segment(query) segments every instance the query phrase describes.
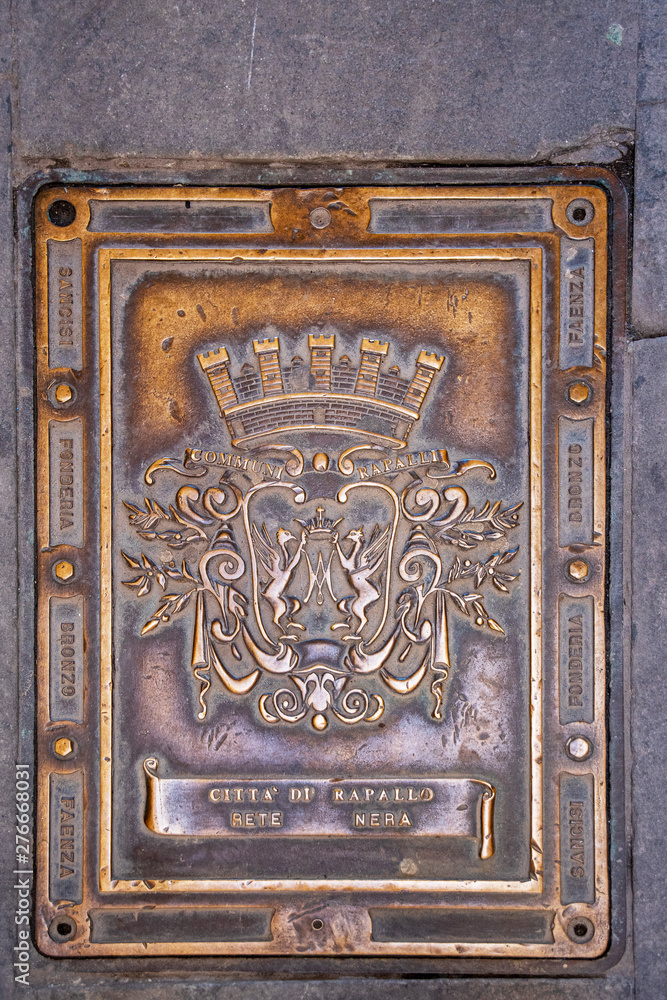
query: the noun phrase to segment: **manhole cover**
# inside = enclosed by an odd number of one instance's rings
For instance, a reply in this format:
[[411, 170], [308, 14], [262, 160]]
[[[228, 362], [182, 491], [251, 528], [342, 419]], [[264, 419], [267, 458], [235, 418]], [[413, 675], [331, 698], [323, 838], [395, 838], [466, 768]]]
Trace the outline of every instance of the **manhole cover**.
[[609, 936], [605, 706], [606, 370], [609, 203], [602, 185], [310, 190], [49, 188], [36, 200], [40, 779], [38, 938], [43, 951], [58, 956], [216, 954], [592, 958], [606, 951]]

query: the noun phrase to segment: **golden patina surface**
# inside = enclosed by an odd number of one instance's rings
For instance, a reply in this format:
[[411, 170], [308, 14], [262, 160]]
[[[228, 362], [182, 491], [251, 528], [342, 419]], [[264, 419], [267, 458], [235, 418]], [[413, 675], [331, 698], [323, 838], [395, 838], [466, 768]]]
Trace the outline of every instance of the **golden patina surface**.
[[[604, 594], [607, 202], [598, 186], [351, 189], [48, 189], [36, 200], [39, 600], [40, 865], [38, 938], [50, 955], [311, 954], [594, 957], [605, 951], [609, 930], [606, 843]], [[66, 198], [77, 212], [67, 227], [50, 221], [51, 203]]]

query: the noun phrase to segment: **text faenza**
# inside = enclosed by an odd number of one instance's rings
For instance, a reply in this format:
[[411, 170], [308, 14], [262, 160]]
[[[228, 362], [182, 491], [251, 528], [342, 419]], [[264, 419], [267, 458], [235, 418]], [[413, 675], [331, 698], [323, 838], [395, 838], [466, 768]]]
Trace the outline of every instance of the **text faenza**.
[[568, 338], [571, 345], [578, 347], [584, 346], [583, 326], [584, 322], [584, 268], [581, 267], [570, 271], [568, 313]]

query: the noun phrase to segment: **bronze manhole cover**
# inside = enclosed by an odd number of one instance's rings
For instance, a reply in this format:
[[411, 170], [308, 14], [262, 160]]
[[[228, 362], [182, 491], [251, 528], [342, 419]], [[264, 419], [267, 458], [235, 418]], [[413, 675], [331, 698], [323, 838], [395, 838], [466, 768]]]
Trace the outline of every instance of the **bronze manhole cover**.
[[592, 958], [608, 948], [609, 924], [605, 754], [605, 440], [608, 202], [602, 187], [590, 185], [308, 190], [50, 188], [36, 200], [38, 439], [39, 836], [38, 933], [40, 947], [51, 955], [294, 954]]

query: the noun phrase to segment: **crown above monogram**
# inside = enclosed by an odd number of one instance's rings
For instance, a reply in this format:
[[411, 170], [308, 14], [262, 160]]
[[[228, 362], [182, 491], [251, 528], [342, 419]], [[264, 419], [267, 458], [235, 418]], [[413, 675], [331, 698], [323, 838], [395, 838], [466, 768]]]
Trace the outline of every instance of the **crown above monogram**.
[[344, 518], [333, 519], [325, 517], [325, 508], [320, 505], [316, 510], [316, 517], [312, 517], [308, 520], [294, 519], [311, 535], [318, 534], [323, 534], [332, 535], [338, 525]]
[[388, 353], [390, 344], [367, 338], [361, 339], [360, 362], [356, 368], [345, 354], [334, 364], [335, 334], [311, 334], [308, 338], [310, 361], [309, 365], [297, 354], [288, 365], [281, 365], [279, 337], [252, 341], [259, 371], [246, 363], [235, 376], [230, 372], [228, 351], [223, 347], [197, 355], [202, 370], [206, 373], [235, 447], [244, 448], [260, 444], [277, 434], [325, 432], [362, 434], [374, 442], [395, 449], [404, 448], [413, 424], [417, 420], [434, 377], [442, 367], [445, 357], [422, 351], [418, 354], [412, 379], [403, 378], [396, 366], [382, 372], [381, 366]]

